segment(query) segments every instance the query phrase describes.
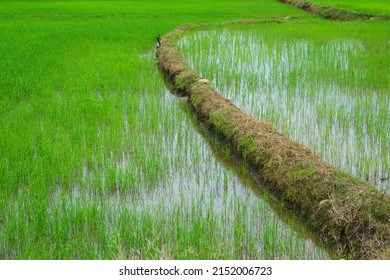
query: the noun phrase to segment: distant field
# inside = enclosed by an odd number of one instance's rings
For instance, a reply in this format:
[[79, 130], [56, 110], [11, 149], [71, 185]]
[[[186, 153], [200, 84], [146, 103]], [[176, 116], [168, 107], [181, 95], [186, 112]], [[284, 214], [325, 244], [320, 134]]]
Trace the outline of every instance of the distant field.
[[[266, 17], [279, 16], [285, 14], [298, 14], [291, 9], [273, 0], [262, 0], [258, 1], [248, 0], [240, 1], [230, 0], [202, 1], [202, 2], [191, 0], [186, 1], [168, 0], [147, 0], [143, 1], [139, 0], [132, 1], [120, 0], [116, 1], [62, 0], [45, 0], [41, 1], [1, 1], [0, 15], [8, 14], [17, 15], [67, 15], [71, 16], [90, 15], [109, 15], [118, 17], [128, 15], [147, 17], [152, 17], [156, 19], [152, 24], [159, 22], [159, 18], [163, 17], [192, 18], [192, 20], [182, 20], [182, 23], [189, 22], [196, 22], [201, 21], [202, 17], [209, 17], [209, 21], [216, 21], [220, 18], [227, 18], [231, 17], [236, 18], [241, 16], [247, 19], [253, 17]], [[305, 13], [299, 13], [301, 16]]]
[[367, 13], [378, 14], [390, 14], [390, 0], [374, 0], [370, 1], [366, 0], [310, 0], [309, 2], [324, 4], [332, 6], [339, 8], [343, 8]]

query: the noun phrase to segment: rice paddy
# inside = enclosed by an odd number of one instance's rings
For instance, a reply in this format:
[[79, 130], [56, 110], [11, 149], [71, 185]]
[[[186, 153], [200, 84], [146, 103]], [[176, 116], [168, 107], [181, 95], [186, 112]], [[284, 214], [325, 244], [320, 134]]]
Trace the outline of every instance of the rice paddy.
[[[123, 134], [118, 136], [122, 142], [131, 141], [134, 146], [115, 157], [113, 152], [106, 156], [103, 151], [97, 150], [90, 162], [85, 161], [79, 169], [79, 180], [75, 180], [68, 187], [57, 183], [48, 190], [35, 193], [27, 189], [23, 192], [17, 191], [14, 198], [8, 198], [2, 202], [6, 214], [2, 234], [2, 258], [35, 259], [102, 259], [175, 259], [290, 258], [322, 259], [330, 257], [326, 251], [317, 247], [307, 231], [297, 233], [292, 228], [300, 229], [299, 222], [291, 217], [285, 222], [272, 209], [266, 200], [260, 198], [250, 187], [252, 183], [248, 174], [237, 177], [231, 167], [222, 165], [213, 154], [212, 148], [194, 128], [193, 120], [188, 117], [188, 104], [176, 99], [164, 89], [163, 83], [155, 67], [153, 51], [139, 58], [149, 68], [144, 68], [140, 80], [149, 94], [140, 95], [138, 108], [130, 101], [126, 102], [127, 110], [136, 115], [139, 122], [131, 124], [132, 117], [124, 110], [122, 120]], [[111, 133], [102, 126], [97, 133], [98, 137]], [[136, 125], [146, 125], [152, 133], [146, 133]], [[136, 135], [125, 132], [131, 129]], [[5, 244], [19, 244], [14, 247]], [[160, 121], [153, 120], [156, 116]]]
[[[255, 116], [272, 124], [281, 132], [293, 139], [310, 147], [328, 161], [348, 172], [369, 182], [385, 193], [390, 194], [389, 174], [390, 160], [389, 108], [390, 68], [387, 22], [378, 22], [370, 24], [362, 23], [345, 24], [333, 23], [321, 24], [269, 25], [263, 27], [232, 30], [225, 29], [209, 31], [196, 32], [182, 39], [179, 44], [191, 66], [199, 71], [202, 76], [209, 78], [217, 89], [237, 105]], [[359, 35], [364, 29], [365, 36]]]
[[[314, 21], [305, 12], [273, 0], [251, 1], [195, 1], [154, 1], [1, 1], [0, 14], [0, 259], [333, 259], [332, 253], [295, 218], [274, 202], [243, 165], [231, 159], [230, 149], [196, 123], [185, 100], [173, 96], [167, 89], [155, 65], [154, 53], [155, 37], [185, 23], [204, 23], [246, 19], [298, 17]], [[299, 62], [280, 78], [285, 80], [279, 84], [273, 78], [275, 66], [289, 48], [300, 54], [314, 44], [309, 37], [297, 41], [287, 42], [288, 29], [294, 37], [294, 28], [300, 24], [275, 25], [268, 25], [242, 31], [235, 28], [195, 33], [183, 39], [181, 45], [189, 60], [224, 93], [231, 92], [238, 105], [281, 128], [298, 125], [304, 132], [311, 124], [319, 139], [287, 129], [285, 133], [320, 150], [324, 146], [326, 158], [361, 177], [366, 177], [386, 193], [389, 188], [386, 181], [378, 183], [389, 169], [388, 116], [388, 48], [381, 46], [390, 38], [384, 21], [375, 32], [364, 33], [345, 42], [346, 33], [340, 32], [341, 39], [326, 43], [320, 57], [331, 51], [328, 64], [337, 63], [332, 70], [343, 79], [335, 85], [321, 84], [322, 101], [326, 100], [330, 88], [335, 90], [334, 96], [341, 96], [340, 89], [348, 88], [347, 97], [358, 95], [350, 105], [346, 96], [340, 97], [344, 102], [337, 102], [337, 114], [327, 112], [334, 104], [324, 108], [312, 91], [315, 85], [302, 88], [300, 95], [307, 97], [309, 101], [297, 100], [281, 106], [309, 106], [299, 116], [283, 117], [284, 125], [278, 113], [261, 115], [272, 110], [273, 98], [294, 98], [286, 92], [295, 86], [285, 76], [302, 74], [305, 66], [320, 72], [331, 71], [325, 67], [316, 70], [315, 61]], [[268, 47], [270, 69], [263, 69], [251, 65], [238, 46], [228, 40], [241, 40], [259, 52]], [[217, 50], [218, 46], [207, 46], [208, 42], [219, 39], [222, 33], [226, 38], [225, 58], [208, 70], [204, 64], [204, 46]], [[358, 116], [362, 119], [352, 130], [339, 151], [333, 146], [341, 132], [349, 131], [350, 125], [338, 122], [340, 114], [352, 114], [357, 111], [356, 106], [363, 106]], [[259, 78], [252, 74], [248, 84], [239, 81], [255, 70], [266, 75], [264, 82], [269, 93], [276, 88], [275, 96], [259, 96]], [[304, 125], [301, 121], [321, 107], [325, 132], [336, 130], [327, 137], [322, 134], [322, 125], [315, 122]], [[357, 64], [360, 57], [365, 59], [356, 74], [348, 74], [344, 63]], [[364, 155], [350, 152], [352, 144], [364, 150]], [[363, 98], [362, 83], [371, 79], [366, 88], [370, 95]], [[336, 159], [344, 151], [349, 151], [346, 159]], [[365, 140], [358, 139], [365, 131], [371, 130]], [[306, 36], [314, 36], [316, 32], [313, 28]], [[231, 57], [230, 66], [221, 63]], [[333, 142], [330, 147], [317, 141]], [[339, 59], [335, 51], [341, 50], [343, 56]], [[364, 54], [367, 48], [372, 50], [367, 58]], [[372, 107], [375, 100], [375, 110], [365, 115]], [[362, 82], [359, 77], [364, 74], [367, 79]], [[295, 88], [302, 86], [296, 78]], [[378, 125], [385, 125], [378, 134]], [[214, 52], [210, 58], [221, 57]], [[372, 128], [360, 124], [375, 124]], [[376, 40], [367, 47], [370, 39]]]

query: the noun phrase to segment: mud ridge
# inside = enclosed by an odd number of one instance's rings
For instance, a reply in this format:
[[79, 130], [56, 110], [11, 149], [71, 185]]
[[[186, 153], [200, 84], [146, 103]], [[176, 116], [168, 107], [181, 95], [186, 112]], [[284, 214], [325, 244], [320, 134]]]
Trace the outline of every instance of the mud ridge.
[[248, 166], [258, 174], [266, 184], [268, 190], [282, 202], [293, 207], [293, 212], [331, 248], [339, 258], [356, 259], [390, 259], [390, 197], [380, 192], [372, 186], [342, 171], [338, 168], [326, 162], [319, 156], [306, 147], [291, 140], [277, 131], [269, 124], [257, 119], [242, 111], [230, 101], [217, 92], [212, 86], [199, 81], [200, 77], [183, 59], [175, 42], [187, 32], [204, 26], [198, 25], [188, 25], [177, 29], [162, 37], [161, 41], [162, 45], [156, 50], [157, 62], [158, 66], [164, 75], [166, 82], [176, 94], [187, 97], [190, 104], [198, 117], [210, 130], [221, 135], [244, 160]]
[[280, 2], [290, 4], [306, 11], [307, 12], [326, 19], [339, 20], [361, 20], [384, 19], [390, 19], [390, 15], [378, 15], [363, 13], [346, 9], [331, 7], [331, 6], [314, 3], [303, 0], [277, 0]]

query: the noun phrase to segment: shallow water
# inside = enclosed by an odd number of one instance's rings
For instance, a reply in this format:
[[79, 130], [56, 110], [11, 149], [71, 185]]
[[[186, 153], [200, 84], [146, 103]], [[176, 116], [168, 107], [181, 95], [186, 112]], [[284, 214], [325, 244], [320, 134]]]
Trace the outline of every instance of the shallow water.
[[369, 75], [361, 58], [367, 56], [364, 45], [358, 40], [334, 40], [321, 44], [302, 39], [275, 40], [260, 30], [235, 31], [227, 30], [214, 30], [193, 33], [181, 39], [179, 45], [190, 66], [209, 79], [214, 87], [239, 107], [255, 116], [272, 124], [279, 131], [296, 141], [302, 143], [321, 155], [325, 160], [338, 166], [344, 170], [374, 185], [383, 192], [390, 194], [389, 170], [390, 164], [390, 96], [388, 90], [371, 88], [362, 82], [365, 76]]
[[[326, 259], [331, 258], [317, 238], [301, 225], [298, 220], [286, 212], [263, 193], [260, 187], [243, 166], [231, 159], [227, 148], [214, 137], [208, 134], [195, 120], [185, 99], [177, 98], [166, 89], [150, 88], [144, 83], [145, 91], [154, 90], [160, 91], [159, 97], [151, 99], [145, 94], [145, 107], [154, 106], [160, 116], [161, 123], [155, 128], [152, 139], [145, 139], [144, 149], [153, 149], [149, 145], [160, 145], [162, 149], [157, 149], [160, 154], [158, 165], [164, 165], [164, 170], [152, 183], [145, 179], [145, 185], [128, 187], [126, 179], [130, 173], [134, 176], [147, 176], [149, 170], [138, 170], [131, 167], [132, 154], [124, 152], [119, 159], [112, 158], [106, 159], [115, 168], [115, 185], [108, 184], [108, 171], [99, 169], [101, 196], [105, 198], [100, 207], [104, 209], [108, 236], [113, 235], [122, 216], [132, 221], [133, 227], [129, 229], [129, 235], [139, 236], [152, 234], [151, 239], [155, 238], [162, 242], [152, 246], [162, 246], [160, 258], [183, 258], [186, 250], [201, 250], [195, 246], [210, 247], [211, 252], [200, 257], [207, 258], [252, 259]], [[96, 174], [85, 166], [82, 171], [83, 175], [83, 182], [74, 185], [73, 189], [67, 194], [61, 187], [53, 196], [53, 206], [66, 203], [68, 208], [81, 203], [89, 203], [88, 196], [96, 196]], [[144, 56], [145, 63], [151, 67], [150, 71], [155, 70], [153, 54]], [[174, 251], [175, 244], [184, 244], [183, 255], [178, 255]], [[129, 248], [127, 252], [131, 257], [137, 256], [142, 258], [142, 253]], [[146, 115], [152, 113], [145, 108], [141, 108]]]

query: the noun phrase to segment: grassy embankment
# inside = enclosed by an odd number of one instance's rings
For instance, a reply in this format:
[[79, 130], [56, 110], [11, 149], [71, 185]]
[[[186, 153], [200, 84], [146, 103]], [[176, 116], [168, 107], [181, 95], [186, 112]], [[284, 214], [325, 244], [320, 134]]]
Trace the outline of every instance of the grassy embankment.
[[[371, 2], [365, 1], [366, 2], [363, 6], [361, 2], [355, 3], [355, 1], [350, 1], [349, 5], [345, 5], [345, 2], [341, 1], [322, 1], [290, 0], [278, 0], [278, 1], [289, 4], [293, 5], [310, 13], [327, 19], [342, 20], [364, 20], [377, 18], [380, 19], [390, 19], [390, 14], [388, 13], [389, 7], [384, 2], [379, 0], [371, 5]], [[370, 13], [369, 11], [374, 11], [374, 13]], [[370, 6], [373, 8], [368, 8]], [[358, 8], [357, 10], [354, 8]]]
[[159, 66], [165, 74], [167, 79], [179, 94], [188, 96], [192, 106], [201, 119], [219, 134], [226, 138], [252, 168], [256, 169], [272, 192], [276, 194], [286, 203], [330, 245], [334, 247], [338, 255], [350, 258], [365, 258], [386, 257], [389, 249], [389, 224], [390, 204], [389, 197], [381, 193], [371, 186], [340, 171], [337, 167], [327, 164], [318, 156], [299, 144], [291, 141], [279, 133], [270, 126], [244, 113], [230, 102], [215, 91], [211, 86], [198, 82], [199, 75], [183, 61], [180, 52], [175, 44], [177, 39], [192, 27], [177, 29], [165, 37], [163, 45], [158, 51]]
[[385, 0], [373, 0], [369, 1], [365, 0], [356, 0], [352, 1], [346, 0], [310, 0], [313, 2], [325, 5], [329, 5], [338, 8], [358, 11], [359, 12], [372, 14], [377, 15], [390, 15], [390, 5], [389, 1]]
[[258, 1], [203, 1], [201, 5], [194, 1], [139, 1], [2, 1], [0, 8], [0, 202], [0, 259], [68, 259], [165, 258], [186, 259], [235, 258], [328, 258], [327, 254], [291, 229], [297, 222], [290, 219], [280, 220], [268, 203], [256, 196], [251, 189], [245, 188], [247, 179], [238, 180], [232, 170], [221, 165], [215, 158], [207, 143], [191, 128], [192, 124], [186, 114], [187, 106], [164, 91], [164, 84], [156, 69], [152, 51], [157, 33], [164, 34], [176, 26], [191, 22], [206, 22], [291, 16], [307, 16], [304, 12], [272, 0]]

